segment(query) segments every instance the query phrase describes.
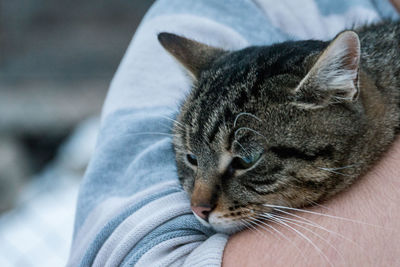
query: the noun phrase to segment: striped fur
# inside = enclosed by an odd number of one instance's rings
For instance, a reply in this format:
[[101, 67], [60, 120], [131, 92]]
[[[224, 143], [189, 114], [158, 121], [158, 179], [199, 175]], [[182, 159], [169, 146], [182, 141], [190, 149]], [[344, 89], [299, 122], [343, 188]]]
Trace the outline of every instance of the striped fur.
[[[179, 177], [184, 188], [197, 202], [213, 207], [207, 222], [216, 230], [230, 233], [240, 230], [240, 220], [271, 210], [263, 204], [301, 207], [327, 198], [346, 188], [358, 177], [365, 172], [394, 139], [396, 129], [399, 125], [400, 118], [400, 27], [398, 22], [387, 22], [353, 31], [342, 32], [332, 43], [312, 40], [280, 43], [270, 46], [249, 47], [238, 51], [226, 51], [163, 32], [159, 38], [162, 45], [185, 66], [189, 66], [193, 77], [193, 89], [182, 104], [174, 130], [174, 144]], [[261, 158], [254, 165], [246, 169], [236, 167], [237, 158], [260, 154]], [[186, 158], [189, 153], [197, 156], [197, 166], [191, 165]], [[185, 62], [189, 54], [191, 62]], [[190, 49], [204, 51], [199, 53]]]

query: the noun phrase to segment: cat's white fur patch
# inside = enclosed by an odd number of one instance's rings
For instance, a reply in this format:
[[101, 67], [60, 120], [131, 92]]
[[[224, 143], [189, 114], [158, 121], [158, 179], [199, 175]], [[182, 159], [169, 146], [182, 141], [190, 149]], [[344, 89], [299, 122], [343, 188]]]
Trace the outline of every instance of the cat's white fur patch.
[[231, 219], [227, 218], [219, 218], [222, 214], [218, 212], [213, 212], [211, 213], [209, 218], [209, 222], [206, 221], [193, 212], [193, 213], [196, 218], [200, 223], [208, 228], [213, 228], [215, 231], [224, 233], [228, 234], [232, 234], [243, 228], [243, 223], [242, 225], [239, 221], [235, 221]]
[[212, 212], [210, 215], [209, 219], [209, 223], [215, 231], [224, 233], [228, 234], [232, 234], [244, 228], [244, 225], [238, 220], [233, 220], [230, 218], [219, 217], [224, 214], [217, 212]]
[[231, 162], [232, 160], [232, 156], [229, 152], [225, 151], [220, 154], [218, 165], [218, 169], [220, 173], [226, 172], [225, 171]]

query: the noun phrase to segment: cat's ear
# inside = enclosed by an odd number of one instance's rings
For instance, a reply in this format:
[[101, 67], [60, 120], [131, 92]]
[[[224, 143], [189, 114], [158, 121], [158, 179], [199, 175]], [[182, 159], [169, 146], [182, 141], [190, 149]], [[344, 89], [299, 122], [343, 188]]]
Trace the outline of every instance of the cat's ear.
[[163, 32], [158, 35], [158, 39], [162, 46], [173, 56], [187, 69], [194, 79], [198, 79], [202, 70], [209, 68], [212, 62], [224, 53], [224, 50], [217, 48], [189, 39], [170, 33]]
[[358, 74], [360, 58], [360, 42], [357, 33], [350, 31], [344, 31], [337, 36], [321, 54], [311, 69], [295, 90], [296, 98], [295, 104], [307, 108], [321, 108], [333, 103], [340, 103], [346, 101], [350, 102], [356, 100], [359, 94], [358, 78]]

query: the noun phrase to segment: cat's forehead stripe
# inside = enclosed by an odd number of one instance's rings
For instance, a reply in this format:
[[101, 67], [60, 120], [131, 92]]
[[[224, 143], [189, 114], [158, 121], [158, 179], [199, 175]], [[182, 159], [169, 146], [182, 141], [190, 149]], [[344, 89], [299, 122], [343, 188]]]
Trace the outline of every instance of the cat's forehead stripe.
[[[208, 143], [212, 143], [219, 132], [220, 127], [222, 123], [226, 123], [233, 122], [234, 118], [233, 114], [244, 110], [244, 107], [247, 103], [256, 101], [260, 98], [264, 87], [267, 81], [282, 75], [288, 71], [287, 65], [297, 64], [304, 56], [298, 55], [293, 51], [289, 51], [286, 56], [281, 57], [275, 56], [267, 59], [268, 62], [261, 63], [257, 62], [237, 68], [233, 64], [229, 71], [222, 71], [219, 69], [209, 72], [204, 80], [193, 89], [192, 101], [190, 108], [193, 112], [191, 117], [192, 125], [191, 134], [195, 139], [200, 138]], [[246, 77], [246, 79], [238, 79], [238, 77]]]
[[196, 126], [191, 130], [196, 137], [201, 137], [209, 143], [213, 143], [216, 137], [220, 134], [221, 126], [228, 124], [233, 124], [237, 111], [242, 110], [244, 105], [249, 99], [249, 93], [246, 86], [241, 84], [236, 88], [232, 88], [226, 92], [228, 95], [221, 97], [209, 97], [206, 102], [202, 100], [194, 101], [192, 109], [201, 110], [204, 112], [198, 112], [195, 116], [194, 121], [200, 121], [204, 123], [197, 123]]

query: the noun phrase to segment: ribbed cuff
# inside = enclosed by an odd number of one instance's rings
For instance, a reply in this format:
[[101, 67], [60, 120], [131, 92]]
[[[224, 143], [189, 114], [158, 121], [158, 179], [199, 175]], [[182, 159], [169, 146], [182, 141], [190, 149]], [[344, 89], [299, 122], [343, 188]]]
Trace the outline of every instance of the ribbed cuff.
[[190, 254], [185, 261], [183, 266], [191, 267], [214, 266], [221, 266], [222, 262], [223, 252], [229, 236], [219, 233], [217, 233], [209, 238], [195, 249]]

